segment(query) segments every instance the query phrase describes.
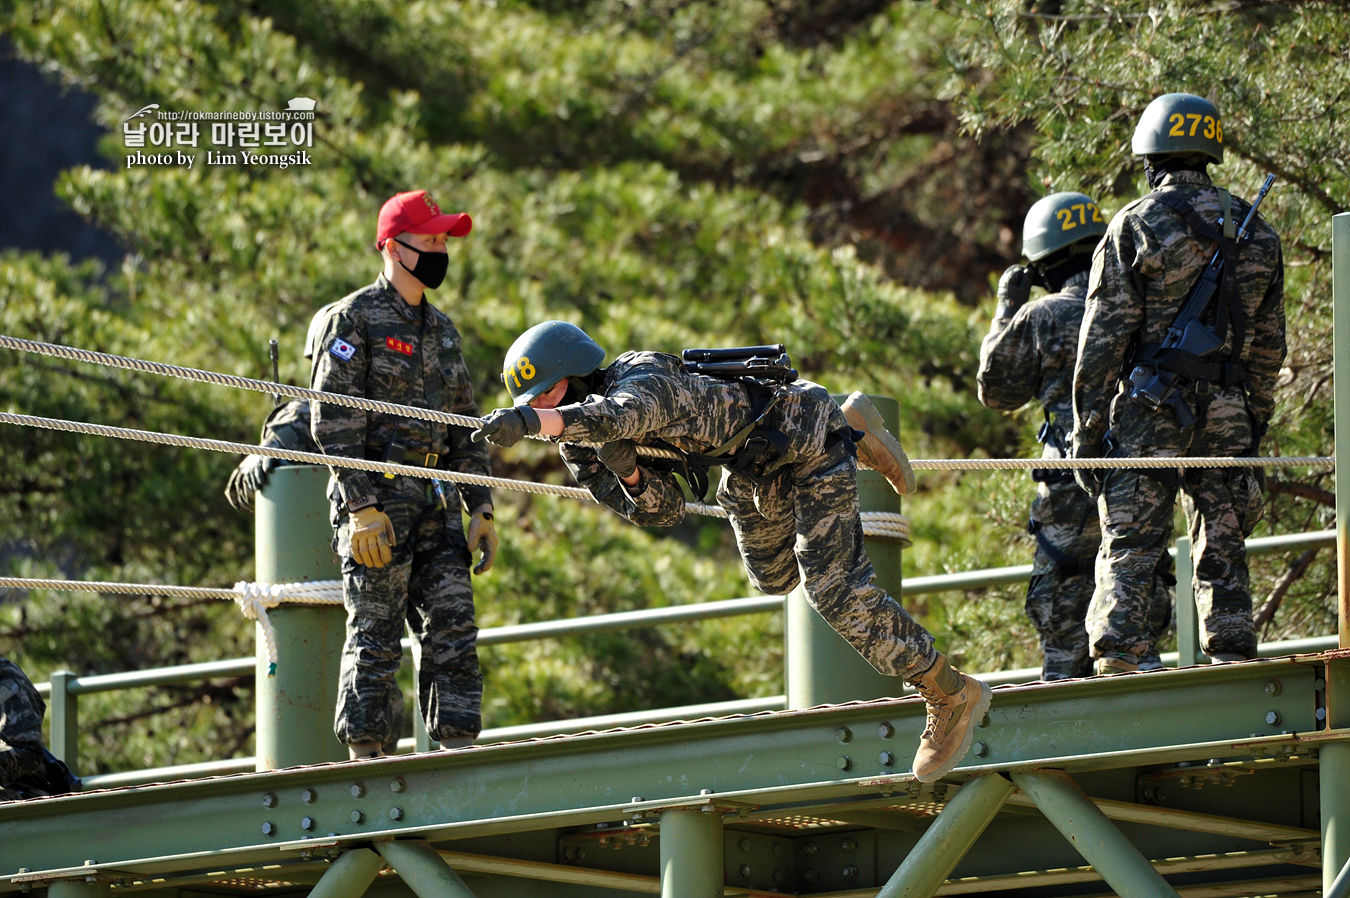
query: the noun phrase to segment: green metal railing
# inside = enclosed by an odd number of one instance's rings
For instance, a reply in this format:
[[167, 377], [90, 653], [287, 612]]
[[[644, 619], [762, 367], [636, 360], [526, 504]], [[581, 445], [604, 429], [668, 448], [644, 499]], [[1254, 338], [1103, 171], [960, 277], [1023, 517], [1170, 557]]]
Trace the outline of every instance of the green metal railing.
[[[179, 684], [224, 677], [246, 677], [255, 674], [256, 658], [249, 657], [81, 678], [70, 671], [53, 672], [51, 682], [36, 685], [51, 704], [51, 751], [74, 769], [78, 760], [78, 695]], [[783, 596], [745, 598], [489, 628], [480, 632], [478, 645], [487, 646], [783, 611]], [[484, 730], [479, 742], [513, 741], [565, 733], [785, 709], [785, 695], [544, 722]], [[1031, 564], [909, 578], [902, 583], [902, 596], [981, 589], [1027, 582], [1033, 573]], [[1172, 552], [1177, 558], [1178, 652], [1162, 655], [1167, 666], [1187, 666], [1201, 662], [1188, 541], [1183, 537]], [[249, 757], [85, 777], [86, 788], [103, 788], [227, 774], [255, 770], [255, 758]], [[1248, 540], [1246, 549], [1251, 557], [1336, 544], [1336, 531], [1325, 530]], [[1330, 650], [1337, 646], [1337, 636], [1332, 635], [1261, 644], [1259, 656], [1270, 657]], [[977, 674], [993, 686], [1038, 680], [1039, 667]], [[399, 742], [400, 752], [418, 747], [415, 738]], [[403, 640], [404, 654], [411, 653], [411, 640]]]

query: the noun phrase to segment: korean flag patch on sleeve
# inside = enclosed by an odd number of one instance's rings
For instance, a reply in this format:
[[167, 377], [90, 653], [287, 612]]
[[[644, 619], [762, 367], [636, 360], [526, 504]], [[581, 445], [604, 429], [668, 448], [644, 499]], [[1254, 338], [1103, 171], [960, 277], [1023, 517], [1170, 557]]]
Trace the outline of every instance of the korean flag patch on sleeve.
[[351, 344], [337, 337], [329, 347], [329, 352], [334, 356], [344, 361], [350, 361], [355, 354], [356, 348]]

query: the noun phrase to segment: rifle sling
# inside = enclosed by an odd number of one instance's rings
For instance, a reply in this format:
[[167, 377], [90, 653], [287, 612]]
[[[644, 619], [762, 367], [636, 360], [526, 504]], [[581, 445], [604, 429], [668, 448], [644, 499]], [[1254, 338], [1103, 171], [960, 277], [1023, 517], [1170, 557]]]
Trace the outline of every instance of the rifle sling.
[[[1229, 208], [1225, 209], [1223, 230], [1201, 217], [1179, 190], [1153, 191], [1151, 198], [1169, 207], [1179, 214], [1194, 233], [1206, 239], [1216, 242], [1223, 257], [1224, 268], [1217, 293], [1220, 299], [1216, 317], [1215, 334], [1221, 341], [1226, 338], [1230, 323], [1232, 328], [1232, 347], [1229, 360], [1236, 364], [1245, 342], [1245, 316], [1237, 290], [1238, 246], [1235, 239], [1227, 236], [1228, 229], [1240, 211], [1234, 208], [1227, 191], [1220, 191], [1220, 198], [1229, 197]], [[1175, 320], [1172, 329], [1183, 329], [1187, 321]], [[1206, 310], [1202, 310], [1194, 317], [1201, 318]]]

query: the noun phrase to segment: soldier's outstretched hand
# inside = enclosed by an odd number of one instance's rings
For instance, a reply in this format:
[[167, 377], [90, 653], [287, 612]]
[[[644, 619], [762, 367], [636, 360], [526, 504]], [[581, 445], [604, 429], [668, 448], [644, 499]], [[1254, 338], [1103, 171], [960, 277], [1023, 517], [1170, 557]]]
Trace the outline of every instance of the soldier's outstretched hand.
[[539, 433], [541, 425], [538, 413], [527, 405], [503, 409], [497, 409], [485, 418], [483, 425], [471, 434], [472, 441], [480, 442], [485, 439], [494, 444], [504, 448], [513, 446], [529, 435]]

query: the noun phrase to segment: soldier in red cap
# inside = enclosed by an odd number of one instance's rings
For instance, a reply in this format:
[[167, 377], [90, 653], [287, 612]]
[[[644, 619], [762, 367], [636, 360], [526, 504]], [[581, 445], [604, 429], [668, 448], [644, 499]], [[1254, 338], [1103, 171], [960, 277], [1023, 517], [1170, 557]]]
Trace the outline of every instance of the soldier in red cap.
[[[334, 730], [354, 758], [378, 756], [398, 740], [403, 714], [402, 694], [396, 682], [405, 620], [414, 635], [419, 704], [430, 736], [448, 749], [469, 745], [481, 730], [481, 675], [476, 654], [476, 629], [469, 567], [473, 550], [483, 550], [474, 574], [490, 570], [498, 547], [488, 488], [334, 468], [329, 489], [336, 548], [342, 560], [344, 602], [348, 614]], [[374, 283], [338, 301], [328, 312], [314, 345], [311, 385], [314, 389], [471, 416], [478, 416], [457, 330], [449, 318], [425, 299], [424, 291], [441, 285], [448, 267], [447, 239], [468, 235], [473, 224], [468, 213], [443, 214], [425, 190], [392, 196], [380, 210], [375, 244], [383, 259], [383, 272]], [[487, 448], [470, 440], [468, 429], [317, 402], [312, 404], [312, 436], [325, 454], [489, 475]], [[470, 516], [466, 535], [461, 511]]]

